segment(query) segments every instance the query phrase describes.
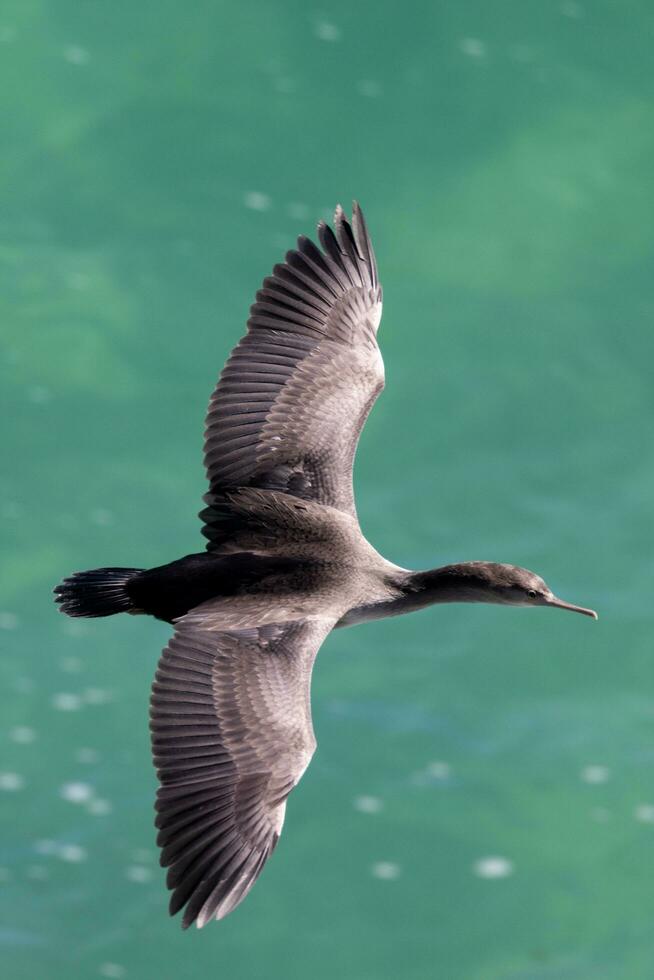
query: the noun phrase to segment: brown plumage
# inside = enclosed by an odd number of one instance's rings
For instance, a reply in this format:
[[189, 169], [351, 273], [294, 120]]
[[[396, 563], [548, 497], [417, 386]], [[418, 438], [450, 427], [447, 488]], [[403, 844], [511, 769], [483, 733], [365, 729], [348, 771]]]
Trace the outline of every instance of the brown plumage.
[[352, 466], [360, 432], [385, 380], [377, 338], [382, 298], [372, 246], [361, 211], [355, 203], [351, 223], [338, 207], [334, 232], [322, 223], [317, 227], [322, 250], [304, 237], [265, 281], [251, 309], [247, 333], [232, 352], [211, 399], [206, 424], [205, 461], [209, 487], [201, 517], [208, 550], [153, 569], [108, 568], [73, 574], [54, 590], [62, 611], [72, 616], [104, 616], [123, 611], [147, 613], [175, 624], [174, 634], [160, 659], [151, 694], [152, 753], [161, 784], [156, 804], [161, 863], [168, 868], [172, 915], [184, 907], [183, 926], [223, 918], [246, 896], [276, 844], [282, 829], [287, 796], [305, 771], [315, 748], [310, 709], [310, 680], [315, 655], [331, 629], [407, 612], [438, 602], [485, 602], [530, 606], [556, 606], [595, 616], [595, 612], [557, 600], [539, 576], [517, 566], [485, 562], [469, 562], [413, 573], [385, 560], [363, 537], [357, 520], [352, 485]]

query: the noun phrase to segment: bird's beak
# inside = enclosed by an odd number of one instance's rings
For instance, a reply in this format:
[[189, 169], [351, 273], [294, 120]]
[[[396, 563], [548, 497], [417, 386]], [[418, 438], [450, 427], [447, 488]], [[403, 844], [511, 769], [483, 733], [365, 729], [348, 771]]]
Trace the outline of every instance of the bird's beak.
[[594, 610], [569, 603], [562, 600], [554, 596], [546, 601], [546, 605], [577, 612], [593, 618], [597, 621], [598, 615]]

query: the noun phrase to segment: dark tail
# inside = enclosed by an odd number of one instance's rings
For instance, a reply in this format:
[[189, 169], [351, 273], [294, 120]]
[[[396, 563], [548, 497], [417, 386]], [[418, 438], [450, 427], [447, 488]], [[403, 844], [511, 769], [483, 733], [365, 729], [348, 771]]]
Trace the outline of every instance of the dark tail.
[[65, 579], [54, 589], [55, 601], [60, 607], [60, 611], [72, 617], [103, 617], [122, 612], [136, 611], [136, 607], [129, 595], [128, 588], [129, 582], [143, 571], [142, 569], [126, 568], [101, 568], [77, 573]]

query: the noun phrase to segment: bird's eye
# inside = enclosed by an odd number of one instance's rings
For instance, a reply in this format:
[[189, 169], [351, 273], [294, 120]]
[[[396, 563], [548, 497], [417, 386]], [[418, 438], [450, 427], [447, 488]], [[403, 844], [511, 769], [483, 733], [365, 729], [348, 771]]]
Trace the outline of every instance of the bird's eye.
[[534, 599], [537, 597], [537, 593], [535, 590], [531, 589], [527, 591], [527, 596], [532, 599]]

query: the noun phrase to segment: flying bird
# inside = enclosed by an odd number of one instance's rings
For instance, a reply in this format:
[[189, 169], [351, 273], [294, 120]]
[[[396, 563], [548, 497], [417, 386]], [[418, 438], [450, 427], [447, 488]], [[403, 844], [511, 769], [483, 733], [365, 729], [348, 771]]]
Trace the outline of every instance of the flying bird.
[[209, 403], [203, 452], [209, 487], [200, 516], [207, 549], [153, 569], [103, 568], [73, 574], [54, 589], [61, 611], [73, 617], [101, 617], [119, 613], [148, 614], [174, 625], [174, 633], [159, 661], [152, 688], [150, 718], [153, 758], [160, 783], [156, 803], [157, 840], [171, 895], [170, 914], [184, 909], [182, 927], [223, 918], [245, 898], [275, 847], [282, 830], [287, 797], [303, 775], [316, 748], [310, 711], [310, 679], [317, 652], [332, 629], [413, 611], [438, 602], [475, 602], [566, 609], [596, 618], [594, 611], [559, 600], [539, 576], [519, 566], [472, 560], [424, 571], [409, 571], [383, 558], [361, 533], [355, 506], [352, 473], [356, 447], [365, 420], [384, 386], [384, 367], [377, 339], [383, 299], [372, 245], [360, 207], [354, 202], [351, 220], [337, 207], [333, 230], [322, 221], [317, 228], [320, 247], [303, 236], [264, 282], [250, 311], [246, 334], [232, 351]]

